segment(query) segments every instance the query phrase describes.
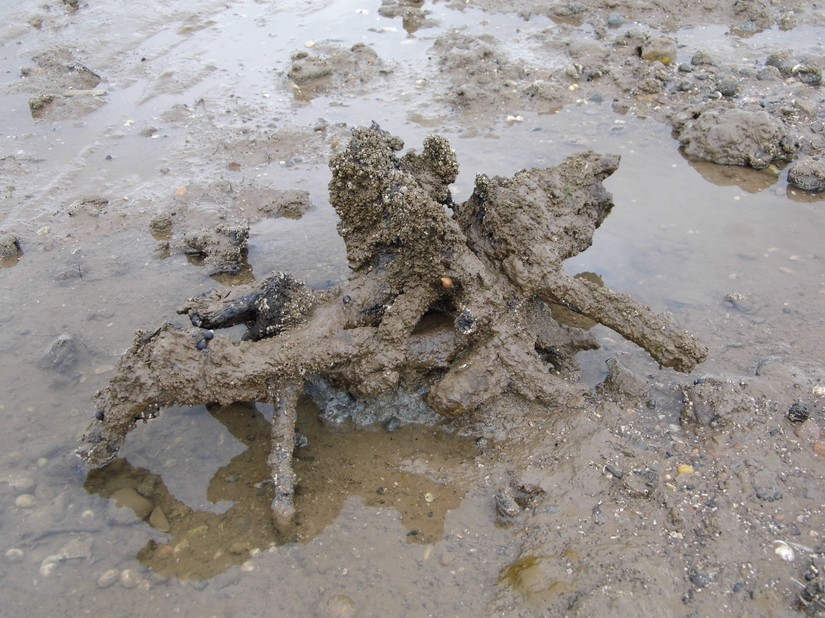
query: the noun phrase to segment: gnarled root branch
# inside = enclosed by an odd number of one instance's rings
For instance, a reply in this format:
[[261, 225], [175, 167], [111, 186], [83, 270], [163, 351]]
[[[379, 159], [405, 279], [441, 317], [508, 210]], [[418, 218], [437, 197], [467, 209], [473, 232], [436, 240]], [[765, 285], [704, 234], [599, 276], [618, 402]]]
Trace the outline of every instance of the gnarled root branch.
[[349, 147], [331, 161], [330, 201], [340, 217], [339, 231], [345, 241], [352, 276], [333, 291], [317, 293], [279, 272], [256, 285], [191, 299], [181, 310], [196, 327], [217, 328], [246, 323], [247, 337], [239, 343], [209, 331], [165, 325], [153, 333], [138, 333], [107, 388], [97, 395], [98, 420], [89, 428], [79, 451], [93, 467], [112, 461], [134, 423], [170, 406], [243, 401], [269, 402], [276, 407], [270, 468], [276, 491], [272, 510], [281, 522], [292, 516], [294, 422], [296, 401], [308, 379], [319, 404], [376, 401], [422, 393], [429, 408], [448, 418], [468, 414], [506, 391], [549, 404], [567, 404], [585, 388], [571, 381], [577, 371], [575, 352], [597, 345], [587, 331], [554, 320], [552, 302], [604, 324], [644, 348], [662, 365], [689, 372], [707, 353], [691, 336], [678, 331], [669, 319], [623, 295], [562, 272], [562, 261], [588, 248], [593, 235], [614, 204], [601, 182], [617, 168], [619, 158], [588, 153], [576, 154], [555, 168], [524, 170], [511, 179], [478, 177], [474, 194], [464, 204], [453, 204], [448, 190], [458, 171], [455, 155], [444, 138], [429, 136], [421, 154], [395, 155], [403, 143], [375, 126], [354, 131]]

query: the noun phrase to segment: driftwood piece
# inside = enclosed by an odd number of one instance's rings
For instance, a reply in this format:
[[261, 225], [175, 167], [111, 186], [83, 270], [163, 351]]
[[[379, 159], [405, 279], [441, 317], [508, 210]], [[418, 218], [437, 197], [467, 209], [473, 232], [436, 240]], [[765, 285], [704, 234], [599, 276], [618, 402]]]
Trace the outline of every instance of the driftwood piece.
[[[355, 130], [347, 149], [331, 160], [330, 201], [340, 217], [338, 229], [346, 244], [351, 277], [334, 290], [314, 292], [279, 272], [257, 285], [190, 300], [180, 311], [191, 317], [192, 329], [166, 325], [152, 333], [138, 333], [106, 389], [96, 394], [97, 418], [84, 437], [79, 452], [93, 467], [112, 461], [135, 422], [169, 406], [242, 401], [272, 402], [276, 407], [270, 465], [278, 497], [272, 505], [277, 517], [290, 518], [293, 477], [291, 463], [295, 402], [307, 381], [324, 388], [307, 388], [308, 394], [331, 390], [346, 394], [345, 401], [371, 402], [397, 394], [421, 393], [428, 407], [446, 418], [469, 414], [506, 391], [548, 404], [563, 404], [579, 396], [585, 387], [570, 379], [577, 369], [575, 353], [597, 345], [588, 332], [559, 323], [553, 316], [554, 303], [606, 325], [646, 349], [661, 365], [688, 372], [707, 355], [705, 348], [664, 316], [586, 279], [563, 274], [562, 261], [586, 249], [614, 203], [601, 182], [618, 167], [619, 158], [588, 152], [574, 155], [555, 168], [524, 170], [511, 179], [478, 177], [473, 195], [463, 204], [452, 203], [449, 187], [459, 173], [455, 155], [445, 138], [429, 136], [421, 152], [396, 156], [403, 142], [376, 127]], [[220, 328], [239, 323], [248, 324], [248, 340], [235, 342], [219, 334], [210, 339], [197, 327]]]

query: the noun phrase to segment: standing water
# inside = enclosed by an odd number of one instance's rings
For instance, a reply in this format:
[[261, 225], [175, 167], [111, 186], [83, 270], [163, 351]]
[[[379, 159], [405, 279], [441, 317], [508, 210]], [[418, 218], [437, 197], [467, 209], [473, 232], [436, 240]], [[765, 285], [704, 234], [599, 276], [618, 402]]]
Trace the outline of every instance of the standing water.
[[[453, 65], [439, 59], [436, 40], [454, 30], [467, 37], [495, 37], [505, 57], [558, 72], [570, 62], [544, 43], [569, 31], [583, 40], [596, 37], [591, 26], [514, 13], [485, 13], [466, 3], [408, 3], [416, 12], [393, 12], [376, 2], [200, 2], [181, 7], [159, 2], [132, 5], [110, 1], [89, 3], [4, 2], [0, 41], [3, 113], [0, 117], [0, 233], [17, 237], [22, 253], [5, 258], [0, 273], [0, 586], [4, 615], [328, 615], [481, 615], [491, 607], [502, 570], [519, 555], [519, 538], [497, 523], [489, 488], [479, 478], [476, 443], [435, 427], [361, 430], [321, 425], [310, 403], [303, 405], [298, 429], [310, 442], [297, 457], [299, 534], [283, 539], [272, 525], [264, 488], [271, 407], [246, 405], [171, 410], [132, 433], [114, 466], [90, 473], [73, 453], [80, 434], [93, 417], [92, 397], [108, 380], [135, 331], [178, 320], [174, 309], [217, 284], [208, 265], [185, 255], [178, 231], [247, 218], [252, 222], [244, 276], [260, 278], [275, 269], [289, 272], [320, 289], [347, 277], [346, 258], [326, 192], [329, 157], [347, 143], [349, 127], [376, 122], [415, 149], [432, 131], [446, 135], [456, 152], [462, 171], [453, 189], [456, 200], [468, 198], [476, 173], [507, 176], [522, 168], [552, 166], [582, 149], [622, 155], [620, 170], [605, 183], [617, 204], [588, 251], [568, 261], [567, 272], [595, 271], [607, 284], [673, 316], [712, 349], [703, 373], [747, 373], [765, 356], [821, 357], [825, 336], [820, 317], [825, 289], [821, 236], [825, 221], [822, 202], [786, 188], [786, 173], [692, 163], [682, 157], [669, 126], [611, 105], [610, 97], [569, 98], [518, 108], [504, 83], [486, 112], [454, 105]], [[618, 354], [641, 373], [658, 371], [646, 355], [607, 329], [596, 329], [603, 349], [581, 355], [583, 378], [594, 385], [604, 377], [603, 359]], [[259, 211], [271, 191], [305, 190], [313, 207], [299, 217], [267, 217]], [[718, 38], [695, 30], [683, 33], [690, 45], [713, 45]], [[795, 45], [814, 47], [822, 32], [813, 28], [796, 34]], [[745, 53], [728, 41], [718, 46], [720, 55]], [[749, 41], [752, 50], [774, 44], [767, 35]], [[305, 79], [308, 70], [320, 70], [321, 81]]]

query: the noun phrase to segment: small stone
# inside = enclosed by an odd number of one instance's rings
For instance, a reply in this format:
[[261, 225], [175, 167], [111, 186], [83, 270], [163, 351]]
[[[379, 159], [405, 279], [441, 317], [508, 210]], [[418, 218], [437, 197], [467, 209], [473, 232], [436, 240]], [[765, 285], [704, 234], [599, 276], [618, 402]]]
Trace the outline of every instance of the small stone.
[[325, 618], [352, 618], [356, 616], [357, 608], [356, 603], [349, 596], [342, 594], [336, 594], [329, 598], [323, 605], [321, 609], [321, 615]]
[[779, 70], [782, 75], [789, 76], [796, 64], [789, 50], [783, 50], [770, 54], [766, 60], [765, 65], [768, 66], [774, 67]]
[[5, 560], [10, 564], [18, 563], [22, 561], [25, 555], [22, 549], [16, 548], [11, 548], [5, 552]]
[[33, 507], [36, 503], [35, 495], [30, 494], [26, 493], [18, 496], [15, 501], [15, 505], [20, 508], [29, 508]]
[[645, 60], [652, 62], [660, 62], [665, 65], [669, 65], [676, 57], [677, 51], [677, 45], [675, 40], [665, 37], [654, 37], [641, 47], [641, 57]]
[[444, 566], [448, 566], [453, 563], [457, 555], [448, 551], [444, 551], [441, 555], [440, 559], [440, 563]]
[[118, 580], [120, 576], [120, 572], [115, 569], [110, 569], [101, 574], [97, 581], [97, 586], [102, 589], [107, 588], [114, 584]]
[[624, 24], [624, 18], [621, 14], [617, 13], [610, 13], [607, 18], [607, 23], [608, 27], [613, 28], [618, 28]]
[[755, 486], [755, 492], [758, 499], [771, 502], [780, 500], [783, 496], [782, 492], [775, 486]]
[[802, 440], [813, 442], [819, 439], [821, 435], [821, 431], [816, 422], [811, 419], [808, 419], [794, 427], [794, 431], [795, 435]]
[[813, 65], [797, 65], [792, 68], [792, 72], [801, 82], [812, 85], [817, 85], [821, 83], [822, 79], [822, 71], [820, 67]]
[[790, 407], [787, 414], [787, 418], [792, 422], [797, 423], [801, 423], [805, 421], [809, 418], [810, 414], [808, 406], [796, 400]]
[[689, 475], [694, 473], [694, 469], [692, 465], [688, 464], [682, 464], [677, 467], [677, 474], [682, 475]]
[[773, 66], [766, 66], [760, 70], [757, 74], [757, 79], [761, 81], [776, 81], [781, 79], [782, 75], [779, 69]]
[[237, 556], [248, 555], [253, 549], [250, 543], [246, 542], [236, 542], [230, 545], [229, 550], [230, 554]]
[[696, 588], [703, 589], [708, 587], [715, 582], [715, 574], [712, 572], [698, 569], [690, 572], [689, 577], [691, 582]]
[[718, 64], [717, 60], [708, 52], [703, 50], [699, 50], [693, 55], [691, 59], [691, 65], [698, 66], [700, 65], [717, 66]]
[[21, 253], [20, 243], [18, 238], [11, 234], [0, 234], [0, 258], [6, 259], [16, 257]]
[[15, 492], [24, 493], [29, 493], [33, 491], [35, 487], [35, 481], [33, 477], [27, 474], [12, 474], [7, 477], [7, 482], [12, 490]]
[[35, 364], [42, 369], [51, 369], [61, 372], [65, 372], [71, 369], [79, 361], [81, 349], [80, 346], [73, 336], [67, 333], [63, 333], [54, 340], [42, 356]]
[[730, 76], [725, 76], [716, 81], [716, 89], [725, 97], [733, 97], [737, 94], [738, 88], [738, 84], [736, 79]]
[[803, 190], [813, 192], [818, 192], [825, 191], [825, 161], [819, 157], [807, 156], [795, 163], [788, 172], [788, 182]]
[[819, 441], [814, 443], [813, 448], [814, 454], [825, 457], [825, 442]]
[[152, 511], [149, 517], [149, 523], [156, 529], [162, 532], [170, 532], [170, 525], [166, 516], [162, 509], [159, 507], [155, 507]]
[[125, 569], [120, 572], [119, 577], [119, 581], [122, 587], [129, 589], [132, 589], [138, 586], [141, 581], [141, 577], [132, 569]]
[[506, 488], [495, 495], [494, 500], [497, 514], [502, 518], [507, 519], [513, 518], [519, 515], [521, 511], [521, 508], [516, 501], [510, 489]]
[[110, 497], [115, 503], [117, 507], [125, 507], [131, 509], [139, 520], [144, 520], [152, 513], [154, 506], [151, 501], [139, 495], [135, 489], [131, 488], [123, 488], [115, 491]]

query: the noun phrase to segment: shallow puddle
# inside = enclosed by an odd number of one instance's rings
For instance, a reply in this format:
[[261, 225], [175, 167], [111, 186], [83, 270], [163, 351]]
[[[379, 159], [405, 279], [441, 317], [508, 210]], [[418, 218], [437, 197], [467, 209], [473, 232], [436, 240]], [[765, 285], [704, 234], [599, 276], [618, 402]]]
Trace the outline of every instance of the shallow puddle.
[[[166, 411], [131, 436], [116, 465], [89, 475], [72, 450], [93, 413], [91, 401], [137, 330], [179, 320], [175, 308], [216, 284], [204, 267], [191, 264], [181, 252], [166, 253], [148, 225], [154, 215], [172, 210], [221, 219], [238, 214], [241, 191], [307, 190], [314, 208], [299, 218], [259, 218], [251, 227], [247, 261], [254, 277], [283, 269], [321, 289], [346, 277], [346, 256], [326, 194], [328, 156], [346, 141], [349, 126], [377, 122], [416, 149], [430, 131], [443, 131], [457, 153], [462, 172], [453, 189], [457, 200], [468, 197], [476, 174], [509, 175], [522, 168], [555, 165], [572, 153], [588, 149], [622, 155], [621, 167], [606, 183], [617, 204], [588, 250], [567, 263], [568, 273], [595, 272], [610, 288], [629, 293], [659, 311], [667, 311], [711, 348], [705, 372], [749, 372], [762, 357], [790, 352], [809, 359], [821, 356], [825, 334], [819, 323], [825, 286], [821, 232], [825, 227], [825, 202], [787, 190], [785, 175], [691, 164], [681, 156], [668, 127], [613, 110], [609, 102], [586, 102], [534, 111], [515, 110], [479, 121], [463, 119], [441, 99], [430, 51], [435, 38], [451, 27], [511, 40], [513, 56], [538, 54], [529, 37], [556, 26], [549, 18], [524, 19], [428, 2], [432, 27], [414, 28], [358, 2], [282, 2], [277, 5], [248, 1], [176, 9], [160, 3], [135, 8], [110, 2], [92, 4], [73, 14], [60, 5], [8, 4], [0, 38], [4, 112], [0, 119], [0, 229], [22, 237], [23, 254], [0, 267], [0, 410], [4, 423], [0, 441], [0, 586], [7, 615], [30, 613], [35, 595], [38, 613], [253, 615], [306, 615], [350, 599], [364, 615], [479, 615], [487, 611], [502, 569], [518, 555], [518, 540], [496, 524], [490, 489], [469, 481], [478, 451], [473, 439], [456, 437], [436, 427], [373, 428], [325, 427], [307, 405], [297, 428], [309, 441], [296, 451], [298, 519], [293, 530], [278, 530], [270, 520], [266, 466], [269, 408], [249, 406]], [[36, 120], [27, 103], [34, 93], [18, 74], [39, 50], [64, 47], [103, 76], [101, 101], [79, 111], [70, 96]], [[329, 41], [345, 49], [366, 42], [392, 70], [363, 83], [300, 97], [286, 78], [292, 52], [316, 50]], [[642, 352], [605, 328], [597, 329], [603, 349], [580, 355], [586, 382], [601, 381], [605, 357], [617, 354], [643, 374], [658, 370]], [[697, 45], [718, 35], [711, 29], [684, 38]], [[794, 36], [813, 49], [817, 32], [803, 29]], [[769, 33], [752, 38], [750, 46], [774, 44]], [[43, 29], [28, 25], [39, 14]]]

